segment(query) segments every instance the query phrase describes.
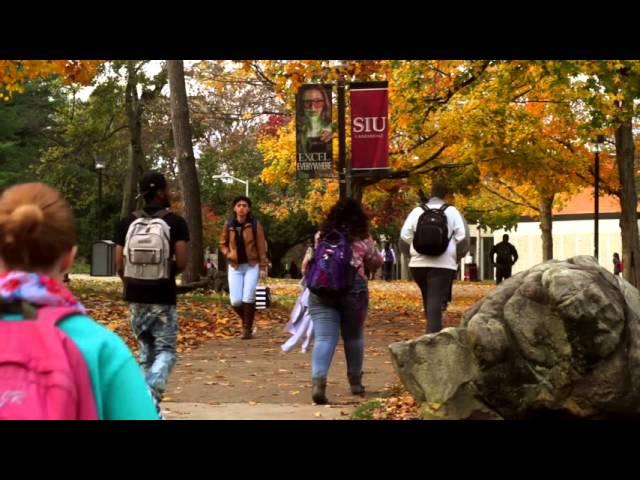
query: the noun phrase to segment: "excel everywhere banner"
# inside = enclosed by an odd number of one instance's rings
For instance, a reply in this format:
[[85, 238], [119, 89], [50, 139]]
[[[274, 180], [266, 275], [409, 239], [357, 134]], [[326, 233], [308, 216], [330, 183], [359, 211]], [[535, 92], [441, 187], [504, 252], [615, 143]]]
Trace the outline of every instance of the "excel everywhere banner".
[[332, 85], [306, 84], [300, 88], [296, 97], [296, 166], [297, 178], [319, 178], [334, 177], [332, 149]]

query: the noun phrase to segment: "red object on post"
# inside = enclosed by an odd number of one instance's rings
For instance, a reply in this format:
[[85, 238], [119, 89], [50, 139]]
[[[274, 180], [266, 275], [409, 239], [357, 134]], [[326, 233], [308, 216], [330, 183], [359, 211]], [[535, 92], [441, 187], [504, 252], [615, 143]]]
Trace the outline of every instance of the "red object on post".
[[351, 84], [350, 92], [351, 96], [351, 170], [388, 169], [388, 87], [386, 82], [374, 82], [376, 83]]
[[464, 269], [464, 281], [477, 281], [478, 277], [477, 264], [473, 263], [468, 263], [470, 264], [465, 264]]

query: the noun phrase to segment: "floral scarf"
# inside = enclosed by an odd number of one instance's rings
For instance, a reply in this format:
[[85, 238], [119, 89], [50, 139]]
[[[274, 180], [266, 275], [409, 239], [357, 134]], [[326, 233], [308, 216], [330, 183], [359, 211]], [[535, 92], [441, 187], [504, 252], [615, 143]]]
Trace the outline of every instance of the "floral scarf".
[[84, 313], [86, 312], [84, 306], [79, 302], [75, 298], [67, 288], [59, 281], [41, 274], [18, 271], [11, 271], [0, 274], [0, 301], [9, 303], [23, 301], [38, 306], [73, 307]]

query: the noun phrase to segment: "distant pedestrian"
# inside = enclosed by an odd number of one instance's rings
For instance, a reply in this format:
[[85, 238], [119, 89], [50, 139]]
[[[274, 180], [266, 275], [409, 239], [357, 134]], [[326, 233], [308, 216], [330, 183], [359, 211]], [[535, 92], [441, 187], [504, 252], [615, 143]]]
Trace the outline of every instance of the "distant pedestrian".
[[614, 275], [619, 276], [623, 271], [623, 262], [622, 262], [618, 253], [614, 253], [613, 255]]
[[[503, 236], [503, 241], [493, 246], [490, 251], [490, 257], [491, 265], [496, 267], [496, 285], [500, 284], [502, 280], [510, 278], [512, 273], [512, 266], [518, 261], [518, 254], [516, 249], [513, 245], [509, 243], [509, 235], [505, 234]], [[494, 262], [494, 253], [496, 257]]]

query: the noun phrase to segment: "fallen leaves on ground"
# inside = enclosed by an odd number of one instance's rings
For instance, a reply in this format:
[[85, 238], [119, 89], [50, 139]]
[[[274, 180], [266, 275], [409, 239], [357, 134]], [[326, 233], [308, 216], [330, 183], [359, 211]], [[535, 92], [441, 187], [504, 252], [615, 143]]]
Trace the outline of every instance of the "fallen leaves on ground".
[[[196, 292], [178, 296], [177, 308], [179, 329], [177, 341], [177, 353], [190, 352], [208, 339], [226, 339], [241, 336], [241, 322], [229, 304], [228, 296], [224, 295]], [[417, 285], [410, 281], [373, 281], [369, 283], [370, 297], [369, 317], [367, 321], [367, 334], [377, 334], [392, 335], [399, 339], [417, 332], [424, 327], [424, 316], [421, 296]], [[129, 306], [122, 298], [122, 285], [116, 282], [103, 282], [91, 280], [74, 280], [69, 287], [85, 306], [90, 316], [121, 336], [132, 349], [137, 353], [137, 344], [131, 332]], [[256, 311], [256, 325], [258, 329], [282, 328], [289, 319], [291, 307], [302, 290], [297, 280], [269, 280], [274, 303], [269, 309]], [[443, 316], [443, 326], [457, 326], [463, 317], [464, 312], [495, 286], [483, 283], [455, 282], [453, 302]]]
[[[177, 353], [190, 352], [208, 339], [219, 338], [225, 339], [241, 336], [241, 321], [228, 303], [228, 297], [197, 295], [179, 295], [178, 300], [177, 311], [179, 330], [177, 341]], [[71, 290], [87, 309], [87, 313], [99, 323], [120, 335], [132, 350], [137, 353], [138, 347], [130, 327], [130, 313], [128, 305], [122, 298], [122, 286], [116, 283], [104, 283], [74, 280], [71, 285]], [[289, 320], [289, 311], [283, 306], [276, 305], [272, 308], [256, 311], [256, 325], [260, 330], [275, 326], [283, 325]]]
[[399, 386], [395, 386], [392, 390], [392, 394], [390, 397], [379, 399], [381, 405], [372, 412], [372, 418], [375, 420], [415, 420], [420, 418], [417, 404], [412, 396]]

